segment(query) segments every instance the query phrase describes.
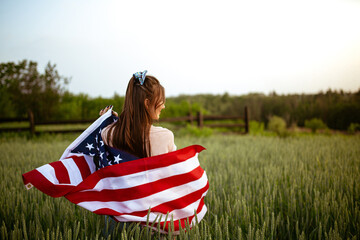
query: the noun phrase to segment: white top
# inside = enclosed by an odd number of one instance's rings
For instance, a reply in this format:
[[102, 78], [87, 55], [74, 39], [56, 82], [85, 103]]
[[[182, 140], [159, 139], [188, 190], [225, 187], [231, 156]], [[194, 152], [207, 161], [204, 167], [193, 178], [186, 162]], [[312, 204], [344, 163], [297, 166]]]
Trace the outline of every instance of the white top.
[[[152, 125], [150, 128], [150, 134], [149, 136], [150, 140], [151, 152], [151, 156], [153, 156], [167, 153], [173, 151], [177, 149], [176, 145], [174, 143], [174, 134], [169, 130], [165, 128], [161, 127], [157, 127]], [[108, 132], [109, 128], [110, 125], [108, 126], [102, 130], [101, 135], [104, 142], [106, 144], [112, 147], [113, 146], [111, 142], [109, 143], [106, 142]]]

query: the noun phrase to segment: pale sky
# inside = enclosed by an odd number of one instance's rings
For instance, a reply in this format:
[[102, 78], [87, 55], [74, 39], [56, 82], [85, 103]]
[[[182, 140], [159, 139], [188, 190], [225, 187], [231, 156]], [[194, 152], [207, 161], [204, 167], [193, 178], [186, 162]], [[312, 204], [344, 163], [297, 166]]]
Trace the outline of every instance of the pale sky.
[[226, 92], [237, 95], [253, 92], [261, 92], [266, 94], [272, 91], [282, 94], [291, 93], [313, 93], [330, 89], [342, 89], [346, 91], [357, 91], [360, 87], [360, 0], [310, 0], [292, 1], [288, 0], [240, 1], [199, 1], [195, 0], [171, 1], [148, 0], [140, 1], [78, 0], [54, 1], [0, 0], [0, 62], [17, 61], [24, 59], [36, 61], [42, 69], [48, 62], [55, 63], [61, 75], [73, 78], [67, 88], [72, 92], [77, 93], [82, 92], [94, 97], [99, 96], [108, 97], [113, 96], [114, 92], [124, 96], [127, 84], [133, 73], [147, 69], [149, 74], [157, 77], [165, 88], [167, 96], [202, 93], [222, 94]]

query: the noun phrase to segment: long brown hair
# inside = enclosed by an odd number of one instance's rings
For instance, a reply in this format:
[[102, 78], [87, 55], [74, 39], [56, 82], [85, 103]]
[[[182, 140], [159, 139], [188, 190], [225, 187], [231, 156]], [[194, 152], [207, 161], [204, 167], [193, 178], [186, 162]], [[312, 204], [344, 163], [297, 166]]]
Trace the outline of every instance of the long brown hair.
[[[152, 76], [147, 76], [142, 86], [139, 81], [133, 76], [130, 80], [127, 89], [123, 108], [118, 121], [111, 126], [108, 131], [111, 134], [107, 134], [107, 143], [111, 142], [114, 147], [127, 152], [141, 158], [151, 156], [151, 149], [149, 137], [150, 129], [153, 120], [150, 113], [153, 109], [153, 111], [165, 102], [165, 90], [158, 80]], [[145, 99], [148, 99], [149, 103], [148, 108], [145, 104]]]

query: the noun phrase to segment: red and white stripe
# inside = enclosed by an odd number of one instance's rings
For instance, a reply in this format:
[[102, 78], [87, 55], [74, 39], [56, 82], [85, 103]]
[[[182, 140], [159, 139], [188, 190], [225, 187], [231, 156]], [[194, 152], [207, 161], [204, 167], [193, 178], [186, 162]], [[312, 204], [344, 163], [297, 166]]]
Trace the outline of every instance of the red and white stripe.
[[[169, 220], [172, 218], [176, 232], [180, 227], [185, 228], [186, 221], [190, 221], [190, 227], [194, 222], [195, 212], [199, 221], [203, 218], [207, 210], [204, 201], [209, 185], [205, 171], [201, 168], [198, 159], [198, 155], [204, 148], [198, 145], [194, 145], [170, 153], [131, 161], [106, 167], [95, 172], [95, 167], [91, 157], [77, 154], [65, 159], [45, 165], [23, 175], [24, 184], [30, 183], [48, 195], [55, 197], [65, 196], [70, 201], [97, 214], [114, 216], [116, 220], [125, 222], [133, 221], [145, 223], [148, 218], [150, 223], [159, 221], [159, 216], [161, 215], [160, 227], [166, 232], [169, 228]], [[165, 214], [169, 214], [169, 217], [165, 223]], [[148, 217], [149, 207], [151, 212]]]
[[59, 197], [63, 196], [74, 189], [80, 183], [93, 173], [95, 172], [95, 165], [91, 157], [86, 155], [78, 154], [74, 154], [68, 158], [58, 161], [44, 165], [29, 172], [23, 174], [23, 179], [25, 186], [29, 189], [34, 186], [43, 192], [53, 197]]

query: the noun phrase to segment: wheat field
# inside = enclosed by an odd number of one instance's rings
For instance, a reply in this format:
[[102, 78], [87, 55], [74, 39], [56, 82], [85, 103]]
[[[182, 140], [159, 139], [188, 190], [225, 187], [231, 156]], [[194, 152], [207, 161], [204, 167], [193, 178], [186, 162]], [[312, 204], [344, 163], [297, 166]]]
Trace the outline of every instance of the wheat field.
[[323, 136], [319, 135], [283, 138], [258, 136], [215, 135], [205, 138], [200, 138], [183, 136], [175, 139], [178, 149], [193, 144], [199, 144], [207, 148], [198, 157], [209, 178], [210, 188], [205, 200], [208, 210], [206, 217], [195, 227], [182, 231], [180, 235], [174, 236], [170, 233], [162, 236], [134, 225], [123, 228], [118, 225], [108, 236], [104, 231], [104, 217], [92, 213], [69, 202], [64, 198], [52, 198], [35, 189], [27, 191], [23, 185], [21, 174], [47, 163], [56, 161], [75, 136], [65, 137], [53, 136], [41, 137], [30, 140], [20, 137], [0, 138], [1, 159], [0, 164], [0, 239], [160, 239], [254, 239], [360, 239], [360, 136]]

